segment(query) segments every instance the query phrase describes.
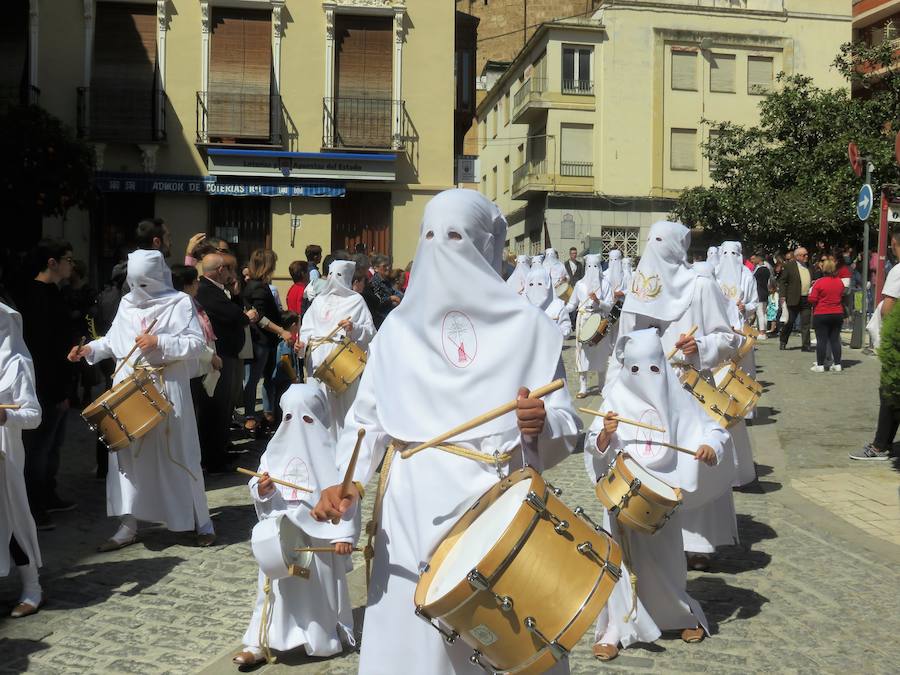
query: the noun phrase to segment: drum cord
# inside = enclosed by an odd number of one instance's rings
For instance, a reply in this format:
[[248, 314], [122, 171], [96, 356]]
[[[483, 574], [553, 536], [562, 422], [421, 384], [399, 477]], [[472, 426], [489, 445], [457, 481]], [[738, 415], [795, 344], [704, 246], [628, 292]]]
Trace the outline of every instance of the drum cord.
[[629, 574], [630, 585], [632, 592], [632, 605], [630, 610], [625, 616], [623, 620], [626, 623], [630, 621], [632, 616], [636, 617], [637, 613], [638, 598], [637, 587], [637, 575], [632, 564], [630, 534], [618, 522], [618, 518], [616, 518], [618, 531], [622, 534], [621, 539], [621, 546], [623, 553], [623, 559]]
[[275, 663], [276, 659], [272, 654], [269, 645], [269, 631], [270, 625], [273, 620], [273, 615], [271, 612], [274, 601], [274, 596], [271, 579], [265, 575], [263, 587], [264, 598], [261, 610], [258, 638], [259, 645], [262, 650], [268, 664]]

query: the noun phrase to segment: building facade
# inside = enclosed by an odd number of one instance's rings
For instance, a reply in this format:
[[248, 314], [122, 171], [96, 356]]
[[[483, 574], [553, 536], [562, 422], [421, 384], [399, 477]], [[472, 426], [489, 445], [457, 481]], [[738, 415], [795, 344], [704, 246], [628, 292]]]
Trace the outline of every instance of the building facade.
[[392, 254], [398, 266], [405, 266], [414, 253], [424, 205], [432, 195], [454, 184], [454, 7], [448, 2], [406, 4], [403, 0], [127, 0], [16, 0], [25, 12], [26, 36], [20, 45], [28, 85], [40, 90], [40, 105], [73, 127], [95, 150], [100, 203], [91, 213], [70, 212], [64, 222], [45, 222], [44, 233], [72, 239], [78, 257], [91, 258], [101, 279], [126, 248], [137, 220], [150, 216], [165, 218], [173, 233], [175, 260], [192, 234], [203, 231], [226, 238], [244, 259], [253, 248], [270, 246], [279, 254], [278, 278], [286, 282], [289, 262], [302, 258], [305, 245], [315, 242], [327, 250], [366, 244], [368, 250]]
[[829, 65], [851, 35], [850, 4], [840, 0], [617, 0], [607, 2], [589, 18], [544, 23], [534, 34], [477, 108], [481, 190], [507, 213], [511, 223], [509, 247], [515, 253], [533, 252], [544, 247], [544, 222], [554, 247], [604, 252], [616, 247], [638, 256], [646, 228], [667, 215], [681, 190], [710, 182], [708, 162], [700, 145], [716, 132], [716, 120], [753, 125], [758, 119], [758, 102], [777, 85], [778, 72], [810, 74], [820, 87], [840, 87], [845, 83]]

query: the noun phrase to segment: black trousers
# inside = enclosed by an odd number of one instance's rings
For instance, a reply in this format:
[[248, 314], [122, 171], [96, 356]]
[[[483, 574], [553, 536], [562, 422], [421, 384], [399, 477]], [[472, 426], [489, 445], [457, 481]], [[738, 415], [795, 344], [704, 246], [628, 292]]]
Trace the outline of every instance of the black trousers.
[[799, 314], [800, 320], [800, 325], [801, 341], [803, 349], [809, 349], [811, 344], [810, 333], [810, 326], [811, 310], [806, 297], [802, 297], [798, 305], [788, 306], [788, 317], [781, 331], [780, 342], [782, 345], [786, 345], [792, 331], [794, 324]]
[[829, 346], [831, 350], [832, 358], [835, 365], [841, 365], [841, 346], [840, 334], [843, 318], [843, 314], [826, 314], [812, 317], [817, 340], [816, 352], [817, 356], [817, 364], [821, 366], [825, 364]]
[[873, 444], [877, 449], [891, 451], [895, 437], [900, 426], [900, 408], [896, 408], [883, 398], [880, 398], [880, 404], [876, 432]]
[[60, 449], [65, 431], [65, 422], [68, 409], [61, 409], [55, 404], [41, 402], [42, 414], [41, 424], [35, 429], [23, 431], [22, 437], [25, 450], [25, 463], [24, 472], [30, 509], [35, 513], [46, 511], [57, 497], [56, 492], [56, 477], [60, 462]]
[[194, 395], [202, 462], [207, 469], [220, 468], [228, 462], [227, 447], [229, 439], [229, 428], [232, 416], [233, 406], [232, 394], [235, 381], [240, 381], [242, 365], [237, 357], [222, 357], [223, 364], [213, 397], [209, 397], [199, 381], [195, 386], [192, 380], [192, 391]]

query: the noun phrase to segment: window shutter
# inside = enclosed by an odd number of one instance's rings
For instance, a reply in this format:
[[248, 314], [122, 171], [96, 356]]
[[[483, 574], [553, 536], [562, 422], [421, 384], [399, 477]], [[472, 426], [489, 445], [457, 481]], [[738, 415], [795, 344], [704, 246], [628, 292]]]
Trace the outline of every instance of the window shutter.
[[735, 93], [735, 66], [736, 62], [735, 55], [721, 54], [714, 54], [710, 64], [710, 92]]
[[697, 91], [697, 77], [696, 70], [697, 56], [696, 52], [672, 51], [672, 63], [671, 86], [673, 90], [680, 90]]
[[271, 15], [269, 11], [214, 8], [210, 46], [209, 85], [208, 99], [210, 135], [223, 138], [268, 140], [270, 127], [271, 37]]
[[592, 156], [593, 146], [592, 135], [593, 129], [592, 125], [581, 125], [563, 124], [561, 128], [561, 175], [592, 176]]
[[750, 56], [748, 59], [748, 93], [753, 94], [763, 94], [768, 93], [772, 90], [774, 65], [773, 58], [769, 57]]
[[670, 166], [672, 170], [688, 170], [692, 171], [696, 170], [697, 155], [696, 134], [696, 130], [680, 129], [672, 129], [671, 134], [671, 159]]

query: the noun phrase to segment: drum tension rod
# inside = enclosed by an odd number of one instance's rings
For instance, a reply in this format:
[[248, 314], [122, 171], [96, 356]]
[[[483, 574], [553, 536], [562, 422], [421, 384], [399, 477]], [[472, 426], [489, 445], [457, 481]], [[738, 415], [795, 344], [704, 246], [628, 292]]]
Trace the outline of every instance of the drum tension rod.
[[445, 641], [449, 644], [455, 643], [459, 635], [456, 631], [447, 632], [434, 622], [431, 618], [424, 614], [422, 605], [417, 605], [415, 611], [415, 615], [423, 619], [442, 635]]
[[576, 546], [578, 552], [590, 558], [601, 565], [617, 582], [621, 576], [621, 569], [613, 563], [602, 558], [596, 551], [590, 541], [586, 541]]
[[497, 671], [492, 668], [487, 667], [481, 660], [482, 654], [479, 650], [473, 650], [473, 654], [469, 657], [469, 661], [473, 664], [479, 666], [483, 671], [491, 674], [492, 675], [497, 675]]
[[472, 587], [479, 591], [490, 593], [494, 598], [498, 606], [502, 611], [507, 612], [512, 610], [514, 604], [512, 599], [508, 596], [502, 596], [492, 591], [489, 581], [481, 572], [476, 569], [472, 569], [467, 575], [467, 580]]
[[[561, 536], [569, 527], [568, 521], [559, 518], [547, 509], [545, 501], [537, 495], [534, 491], [530, 491], [524, 501], [537, 512], [539, 516], [546, 516], [554, 526], [554, 531]], [[555, 493], [556, 488], [551, 488]], [[561, 494], [561, 490], [558, 492]]]
[[606, 530], [601, 526], [594, 522], [590, 516], [588, 516], [583, 507], [577, 506], [573, 511], [576, 516], [579, 517], [589, 524], [596, 532], [606, 532]]
[[564, 658], [569, 654], [569, 650], [563, 647], [555, 640], [551, 641], [537, 628], [537, 623], [534, 617], [529, 616], [525, 618], [524, 622], [525, 626], [530, 632], [547, 646], [557, 661]]
[[117, 425], [126, 436], [131, 443], [135, 440], [134, 436], [130, 433], [128, 429], [119, 418], [116, 413], [106, 401], [103, 401], [100, 405]]

